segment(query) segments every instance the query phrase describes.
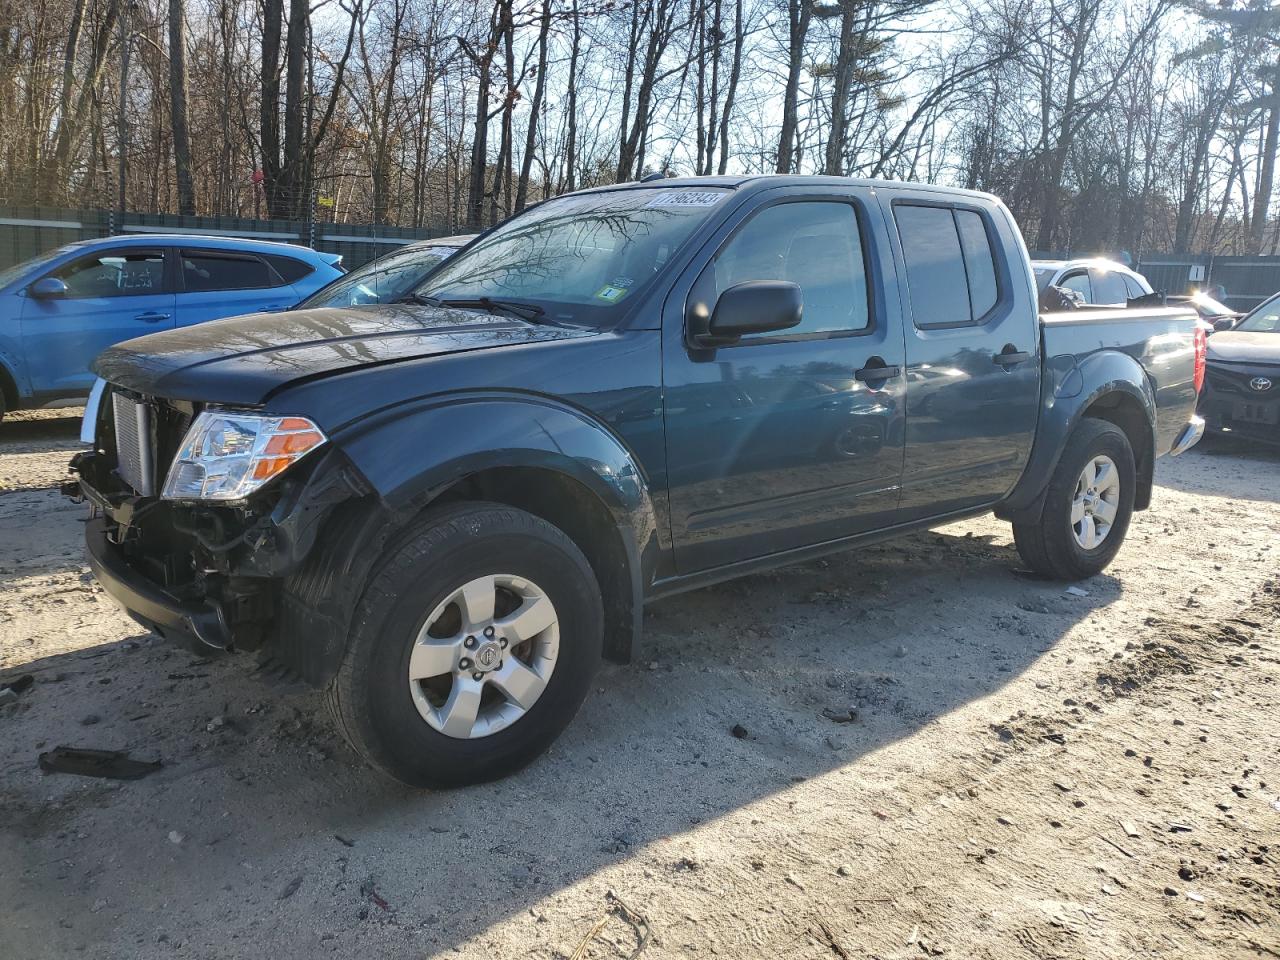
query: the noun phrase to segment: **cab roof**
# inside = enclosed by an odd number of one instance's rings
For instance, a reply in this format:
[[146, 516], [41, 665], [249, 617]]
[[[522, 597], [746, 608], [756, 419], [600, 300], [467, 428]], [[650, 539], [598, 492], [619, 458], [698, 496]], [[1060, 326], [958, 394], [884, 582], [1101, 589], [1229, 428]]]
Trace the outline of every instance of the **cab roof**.
[[598, 186], [577, 192], [590, 193], [637, 189], [667, 189], [675, 187], [713, 187], [734, 190], [764, 190], [784, 186], [857, 186], [869, 188], [889, 188], [928, 192], [949, 196], [960, 196], [999, 202], [998, 198], [991, 194], [967, 189], [916, 182], [820, 175], [776, 174], [754, 175], [673, 177]]

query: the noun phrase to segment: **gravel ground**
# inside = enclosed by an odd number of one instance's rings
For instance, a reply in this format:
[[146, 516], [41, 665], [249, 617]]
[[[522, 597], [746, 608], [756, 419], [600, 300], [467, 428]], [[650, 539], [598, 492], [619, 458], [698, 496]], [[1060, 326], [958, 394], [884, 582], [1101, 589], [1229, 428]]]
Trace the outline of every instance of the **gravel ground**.
[[[0, 713], [0, 957], [189, 958], [628, 957], [835, 958], [948, 956], [965, 958], [1280, 957], [1280, 455], [1213, 443], [1158, 466], [1154, 509], [1137, 517], [1116, 564], [1075, 592], [1019, 576], [1008, 527], [988, 517], [665, 601], [651, 608], [636, 664], [605, 668], [580, 716], [547, 756], [501, 783], [447, 793], [413, 793], [363, 769], [333, 732], [316, 693], [281, 693], [256, 678], [249, 658], [202, 659], [154, 640], [116, 610], [88, 576], [80, 545], [82, 512], [55, 492], [77, 438], [70, 411], [0, 423], [0, 679], [33, 673], [36, 683]], [[165, 766], [144, 780], [121, 782], [39, 773], [36, 754], [60, 744], [118, 749]], [[857, 719], [839, 724], [825, 715], [853, 708]]]

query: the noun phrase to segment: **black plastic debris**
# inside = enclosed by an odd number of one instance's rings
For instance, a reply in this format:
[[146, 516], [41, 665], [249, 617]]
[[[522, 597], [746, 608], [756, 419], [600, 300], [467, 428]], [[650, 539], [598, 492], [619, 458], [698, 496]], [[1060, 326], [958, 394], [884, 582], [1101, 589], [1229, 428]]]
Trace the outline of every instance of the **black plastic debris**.
[[122, 751], [100, 750], [60, 746], [38, 755], [39, 768], [46, 773], [65, 773], [85, 776], [124, 780], [137, 780], [160, 769], [162, 764], [159, 760], [150, 762], [133, 759]]

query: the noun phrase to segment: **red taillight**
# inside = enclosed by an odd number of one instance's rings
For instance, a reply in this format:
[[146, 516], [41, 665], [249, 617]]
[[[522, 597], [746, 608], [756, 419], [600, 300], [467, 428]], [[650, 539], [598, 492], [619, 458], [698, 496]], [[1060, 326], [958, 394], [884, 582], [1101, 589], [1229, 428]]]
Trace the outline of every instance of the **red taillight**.
[[1194, 352], [1195, 350], [1193, 381], [1197, 394], [1201, 392], [1205, 378], [1207, 343], [1207, 334], [1204, 326], [1198, 321], [1196, 325], [1194, 336]]

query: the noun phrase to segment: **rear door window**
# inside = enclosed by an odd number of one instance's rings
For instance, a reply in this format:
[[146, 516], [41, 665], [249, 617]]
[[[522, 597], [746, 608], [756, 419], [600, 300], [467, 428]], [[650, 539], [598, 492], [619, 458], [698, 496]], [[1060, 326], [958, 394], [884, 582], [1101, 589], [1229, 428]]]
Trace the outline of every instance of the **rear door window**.
[[201, 292], [264, 288], [283, 285], [284, 281], [267, 262], [256, 256], [217, 251], [183, 250], [181, 256], [181, 272], [183, 288], [186, 292]]
[[976, 212], [967, 210], [955, 210], [955, 220], [959, 231], [966, 270], [971, 308], [975, 321], [980, 319], [994, 307], [998, 299], [998, 293], [994, 257], [988, 233], [982, 216]]
[[67, 285], [69, 298], [107, 298], [156, 294], [165, 292], [164, 269], [164, 254], [161, 250], [117, 249], [80, 259], [53, 274]]
[[936, 206], [901, 203], [894, 206], [894, 215], [902, 245], [914, 323], [920, 329], [953, 327], [981, 323], [1000, 298], [993, 250], [983, 216], [975, 211]]
[[1094, 303], [1093, 294], [1088, 274], [1082, 270], [1068, 275], [1059, 281], [1058, 286], [1079, 293], [1083, 298], [1085, 303]]
[[1101, 305], [1125, 305], [1129, 296], [1125, 281], [1124, 275], [1114, 271], [1092, 269], [1090, 272], [1094, 298], [1092, 302]]

